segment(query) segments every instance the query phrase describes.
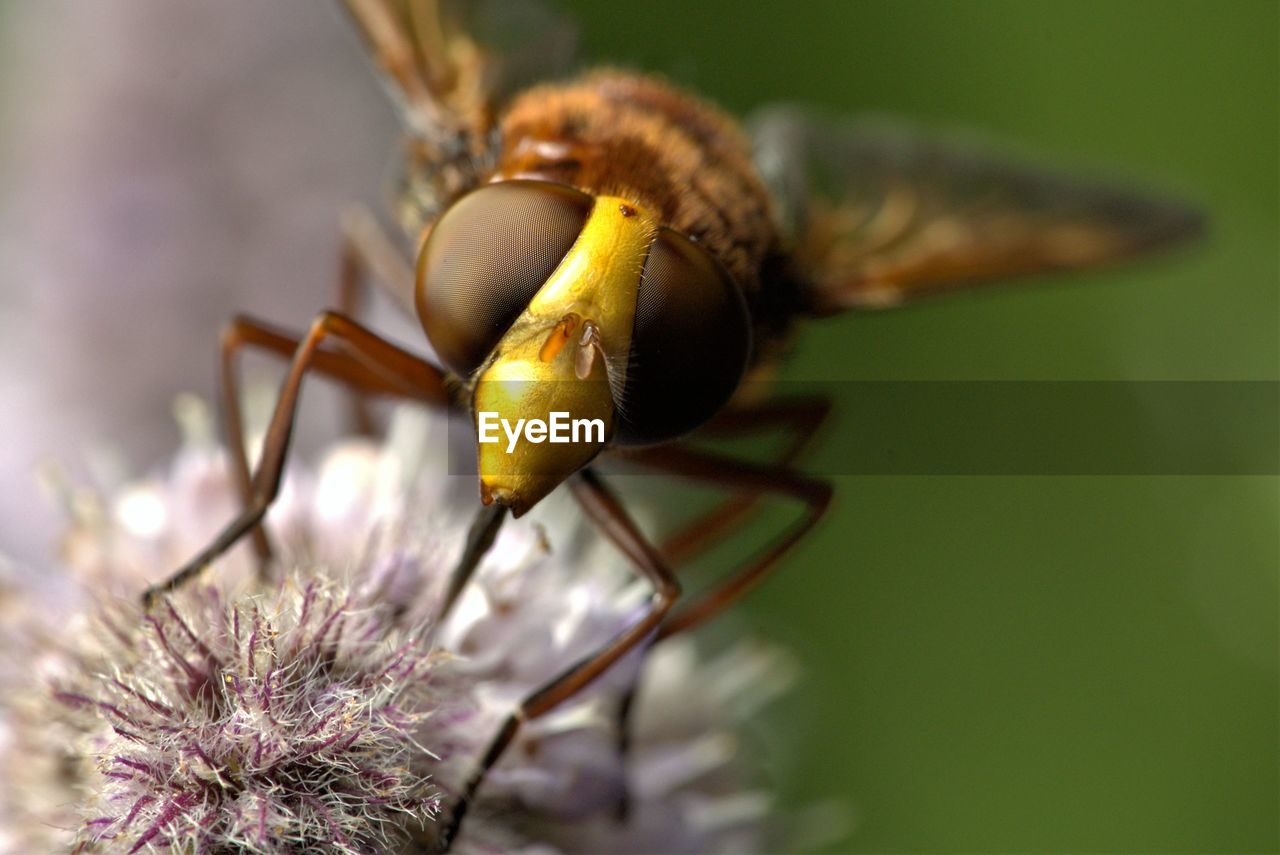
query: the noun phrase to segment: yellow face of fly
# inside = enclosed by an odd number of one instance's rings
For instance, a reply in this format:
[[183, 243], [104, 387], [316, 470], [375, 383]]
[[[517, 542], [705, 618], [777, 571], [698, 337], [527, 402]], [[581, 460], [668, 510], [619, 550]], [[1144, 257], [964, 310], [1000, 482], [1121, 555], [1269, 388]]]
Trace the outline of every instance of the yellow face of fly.
[[495, 347], [492, 358], [477, 379], [472, 403], [478, 439], [478, 461], [482, 500], [487, 504], [497, 500], [521, 515], [599, 453], [613, 435], [616, 417], [614, 389], [624, 382], [642, 270], [658, 226], [651, 214], [618, 197], [598, 196], [579, 237], [553, 273]]

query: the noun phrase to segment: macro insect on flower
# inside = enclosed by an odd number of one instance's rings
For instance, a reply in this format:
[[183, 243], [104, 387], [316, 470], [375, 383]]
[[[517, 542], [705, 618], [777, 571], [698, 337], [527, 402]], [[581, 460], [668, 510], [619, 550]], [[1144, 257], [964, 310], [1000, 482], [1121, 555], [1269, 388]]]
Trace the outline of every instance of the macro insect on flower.
[[[299, 335], [244, 316], [233, 321], [223, 339], [223, 412], [245, 510], [205, 549], [145, 595], [148, 602], [194, 576], [246, 535], [266, 567], [272, 548], [259, 524], [279, 490], [302, 383], [311, 372], [334, 378], [357, 391], [466, 410], [475, 425], [545, 423], [560, 414], [601, 427], [569, 442], [545, 442], [528, 429], [520, 441], [478, 442], [479, 508], [440, 609], [447, 614], [509, 514], [519, 517], [562, 484], [654, 590], [643, 615], [598, 650], [588, 651], [514, 708], [446, 819], [455, 832], [472, 795], [524, 722], [542, 715], [589, 684], [629, 651], [700, 625], [761, 580], [820, 519], [831, 497], [830, 485], [792, 465], [828, 413], [819, 399], [758, 400], [740, 394], [748, 379], [772, 368], [798, 319], [850, 310], [883, 308], [954, 288], [1042, 270], [1094, 265], [1188, 238], [1198, 230], [1198, 217], [1176, 204], [1044, 173], [955, 141], [877, 122], [828, 123], [791, 108], [765, 109], [747, 126], [657, 77], [605, 68], [521, 89], [513, 69], [557, 57], [503, 57], [486, 50], [468, 23], [483, 7], [454, 8], [423, 0], [343, 0], [405, 119], [405, 157], [396, 214], [403, 236], [388, 238], [368, 215], [346, 221], [339, 310], [323, 312]], [[630, 464], [717, 486], [730, 494], [722, 503], [657, 544], [646, 536], [594, 466], [602, 455], [625, 456]], [[766, 495], [797, 501], [804, 511], [778, 538], [680, 611], [676, 567], [727, 533]], [[237, 356], [248, 347], [291, 361], [257, 464], [250, 469], [241, 422]], [[381, 338], [347, 311], [366, 282], [378, 283], [418, 318], [440, 366]], [[685, 436], [789, 430], [793, 439], [772, 460], [760, 464], [693, 448]]]

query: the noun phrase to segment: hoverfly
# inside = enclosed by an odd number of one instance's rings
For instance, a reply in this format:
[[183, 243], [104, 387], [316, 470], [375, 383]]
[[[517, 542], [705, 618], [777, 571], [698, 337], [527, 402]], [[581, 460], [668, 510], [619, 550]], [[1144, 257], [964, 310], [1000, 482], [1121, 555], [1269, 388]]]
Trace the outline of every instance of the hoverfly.
[[[451, 816], [446, 845], [485, 774], [526, 722], [574, 695], [636, 646], [696, 627], [753, 587], [813, 528], [829, 504], [831, 487], [792, 465], [828, 414], [825, 400], [745, 400], [743, 380], [772, 366], [798, 319], [896, 305], [929, 294], [1038, 271], [1087, 267], [1184, 240], [1198, 231], [1198, 216], [1177, 204], [1060, 177], [905, 127], [867, 122], [832, 124], [791, 109], [766, 110], [746, 129], [719, 109], [656, 77], [606, 68], [516, 91], [504, 83], [502, 58], [487, 51], [457, 13], [430, 0], [342, 0], [404, 116], [405, 162], [397, 211], [412, 259], [366, 215], [346, 222], [340, 300], [346, 306], [367, 278], [382, 283], [417, 317], [441, 366], [392, 344], [342, 311], [325, 311], [299, 336], [246, 317], [232, 322], [222, 342], [222, 404], [245, 509], [210, 545], [146, 595], [147, 601], [192, 577], [246, 535], [265, 563], [272, 549], [259, 523], [278, 492], [302, 382], [313, 371], [359, 391], [468, 410], [479, 433], [481, 413], [519, 424], [567, 413], [603, 424], [600, 432], [578, 442], [478, 443], [479, 508], [439, 612], [446, 616], [508, 515], [520, 516], [563, 484], [573, 491], [587, 518], [628, 557], [654, 590], [643, 618], [524, 698], [481, 759]], [[658, 545], [650, 540], [596, 470], [601, 455], [625, 456], [632, 464], [721, 487], [732, 496]], [[797, 500], [805, 513], [776, 540], [683, 610], [672, 611], [681, 590], [673, 568], [727, 532], [765, 495]], [[246, 347], [291, 360], [255, 471], [249, 470], [240, 415], [236, 357]], [[781, 430], [790, 430], [793, 440], [771, 462], [750, 462], [692, 447], [683, 439], [693, 433]]]

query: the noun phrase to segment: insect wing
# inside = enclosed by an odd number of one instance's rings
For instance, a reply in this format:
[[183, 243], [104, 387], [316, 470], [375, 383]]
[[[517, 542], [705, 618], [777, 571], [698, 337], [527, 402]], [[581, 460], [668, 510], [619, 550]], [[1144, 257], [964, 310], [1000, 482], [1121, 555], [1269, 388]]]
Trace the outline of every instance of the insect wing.
[[[401, 231], [402, 252], [415, 256], [432, 224], [452, 202], [479, 186], [492, 168], [497, 140], [493, 132], [496, 118], [508, 94], [528, 83], [563, 73], [573, 64], [577, 32], [571, 23], [534, 0], [341, 0], [400, 110], [406, 134], [401, 165], [390, 188], [389, 208]], [[397, 291], [397, 303], [412, 302], [412, 278]]]
[[769, 108], [750, 122], [758, 167], [775, 194], [812, 310], [819, 315], [845, 310], [889, 307], [926, 295], [1041, 271], [1089, 267], [1188, 239], [1200, 231], [1200, 216], [1184, 205], [1105, 184], [1071, 179], [1001, 154], [965, 138], [933, 134], [903, 124], [874, 120], [834, 122], [794, 108]]
[[558, 13], [546, 3], [533, 0], [472, 0], [450, 4], [458, 8], [456, 14], [466, 18], [466, 25], [482, 47], [487, 61], [489, 93], [499, 103], [512, 94], [533, 84], [565, 77], [578, 66], [579, 29], [573, 20]]
[[573, 64], [577, 32], [571, 23], [534, 0], [452, 0], [341, 0], [363, 37], [367, 50], [387, 80], [410, 132], [442, 147], [462, 143], [473, 151], [482, 148], [497, 106], [512, 90], [536, 80], [561, 74]]

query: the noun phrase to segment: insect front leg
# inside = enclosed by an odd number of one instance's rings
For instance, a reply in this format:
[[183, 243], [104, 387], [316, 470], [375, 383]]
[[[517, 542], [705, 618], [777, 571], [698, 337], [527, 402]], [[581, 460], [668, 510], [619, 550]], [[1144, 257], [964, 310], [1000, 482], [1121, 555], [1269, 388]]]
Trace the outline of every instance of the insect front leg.
[[[443, 371], [388, 342], [341, 314], [327, 311], [318, 316], [302, 341], [243, 317], [230, 328], [243, 342], [251, 341], [269, 351], [281, 352], [294, 344], [293, 359], [266, 434], [256, 472], [249, 478], [246, 464], [242, 470], [248, 487], [246, 507], [210, 544], [165, 581], [147, 589], [142, 598], [148, 608], [158, 595], [173, 590], [195, 576], [257, 526], [278, 494], [288, 447], [292, 436], [297, 405], [303, 379], [311, 371], [328, 375], [366, 391], [421, 401], [442, 408], [449, 406], [450, 394]], [[342, 350], [323, 349], [326, 340], [338, 344]], [[237, 444], [243, 456], [243, 441]]]
[[[401, 253], [379, 225], [375, 217], [365, 207], [355, 207], [343, 216], [344, 246], [340, 271], [338, 301], [346, 315], [359, 310], [370, 281], [383, 285], [384, 292], [412, 316], [419, 312], [415, 302], [415, 274]], [[462, 553], [451, 573], [435, 621], [438, 625], [446, 619], [461, 593], [494, 542], [508, 512], [506, 508], [496, 504], [479, 509], [469, 531]], [[359, 433], [372, 433], [372, 421], [362, 392], [353, 391], [353, 423]]]
[[[342, 238], [336, 293], [339, 313], [353, 318], [359, 311], [371, 282], [380, 284], [389, 296], [412, 313], [414, 280], [412, 270], [367, 209], [358, 206], [346, 212], [342, 219]], [[252, 503], [253, 491], [241, 410], [241, 379], [239, 357], [241, 351], [250, 348], [287, 360], [292, 358], [301, 341], [301, 336], [247, 316], [237, 316], [224, 328], [220, 341], [219, 379], [224, 439], [231, 453], [233, 474], [244, 508]], [[344, 381], [351, 388], [353, 421], [358, 433], [367, 435], [374, 432], [365, 397], [379, 385], [376, 379], [349, 366], [344, 371], [323, 355], [314, 367], [320, 372]], [[261, 524], [252, 527], [251, 536], [261, 573], [265, 573], [272, 555], [271, 541]]]
[[570, 483], [575, 497], [590, 520], [630, 559], [638, 573], [652, 584], [654, 590], [644, 615], [596, 651], [580, 660], [526, 697], [508, 717], [483, 756], [455, 805], [440, 840], [442, 849], [447, 850], [458, 830], [469, 806], [485, 776], [516, 737], [522, 724], [548, 712], [586, 687], [620, 659], [651, 636], [660, 625], [679, 596], [680, 586], [658, 550], [643, 534], [617, 498], [591, 469], [580, 470]]

